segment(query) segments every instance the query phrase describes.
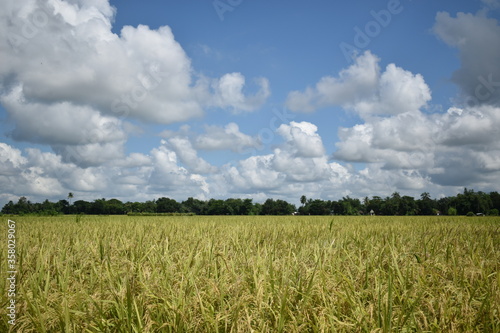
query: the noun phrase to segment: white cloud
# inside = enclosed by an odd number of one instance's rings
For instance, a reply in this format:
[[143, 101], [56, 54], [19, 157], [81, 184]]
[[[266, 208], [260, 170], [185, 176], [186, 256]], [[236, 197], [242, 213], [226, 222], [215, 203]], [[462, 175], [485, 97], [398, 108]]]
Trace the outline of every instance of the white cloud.
[[[462, 14], [452, 17], [446, 13], [437, 14], [434, 31], [446, 43], [458, 49], [462, 65], [453, 78], [465, 93], [480, 101], [473, 105], [456, 105], [443, 114], [422, 112], [431, 98], [431, 91], [421, 75], [412, 73], [392, 63], [380, 69], [380, 59], [368, 51], [358, 57], [355, 63], [334, 76], [324, 76], [313, 86], [289, 94], [285, 105], [294, 112], [312, 112], [320, 108], [339, 106], [360, 116], [362, 121], [354, 126], [340, 129], [335, 152], [329, 157], [318, 128], [324, 124], [286, 121], [274, 132], [283, 138], [283, 142], [261, 155], [256, 155], [218, 167], [201, 157], [200, 151], [230, 150], [238, 154], [263, 148], [263, 139], [242, 132], [235, 122], [222, 126], [205, 126], [203, 133], [195, 133], [186, 124], [178, 131], [162, 131], [164, 141], [148, 152], [125, 154], [125, 145], [131, 132], [137, 133], [134, 119], [162, 124], [185, 121], [203, 115], [205, 108], [222, 108], [234, 113], [254, 111], [262, 107], [270, 94], [269, 81], [260, 77], [249, 88], [244, 76], [236, 71], [217, 78], [206, 78], [196, 73], [189, 58], [168, 26], [153, 30], [146, 26], [124, 27], [119, 35], [110, 32], [116, 10], [105, 0], [0, 1], [3, 9], [0, 18], [0, 100], [13, 124], [12, 139], [49, 145], [53, 152], [43, 152], [38, 149], [19, 149], [0, 142], [0, 185], [3, 199], [26, 195], [35, 200], [64, 198], [70, 190], [78, 198], [90, 200], [100, 197], [116, 197], [128, 200], [149, 200], [163, 195], [182, 200], [190, 196], [201, 198], [239, 196], [262, 200], [272, 197], [296, 201], [302, 195], [335, 200], [342, 196], [388, 195], [397, 190], [416, 196], [423, 191], [452, 194], [460, 187], [494, 188], [500, 186], [500, 109], [498, 105], [500, 75], [498, 61], [500, 54], [500, 29], [497, 21], [486, 17], [484, 11], [476, 15]], [[121, 116], [130, 117], [131, 121], [121, 120]]]
[[379, 59], [367, 50], [363, 55], [359, 56], [350, 67], [341, 71], [338, 78], [326, 76], [319, 81], [314, 88], [308, 87], [304, 92], [294, 91], [289, 94], [286, 103], [287, 107], [291, 110], [297, 112], [312, 112], [320, 108], [333, 105], [343, 105], [350, 104], [367, 99], [372, 97], [378, 83], [380, 74], [380, 69], [378, 65]]
[[[66, 162], [59, 156], [52, 153], [43, 153], [36, 149], [28, 149], [23, 152], [5, 144], [0, 145], [0, 160], [4, 169], [0, 169], [0, 184], [7, 195], [28, 195], [32, 198], [62, 198], [71, 190], [77, 197], [91, 200], [100, 197], [122, 197], [128, 200], [146, 200], [165, 195], [181, 200], [193, 196], [204, 199], [214, 197], [267, 197], [281, 198], [294, 202], [303, 194], [309, 197], [336, 199], [346, 195], [357, 196], [388, 195], [397, 190], [409, 195], [417, 196], [424, 191], [436, 193], [455, 193], [464, 182], [469, 186], [498, 184], [500, 159], [500, 145], [476, 140], [472, 145], [454, 145], [447, 143], [446, 128], [457, 128], [457, 132], [464, 131], [462, 126], [471, 122], [471, 111], [466, 109], [443, 114], [401, 114], [358, 125], [341, 131], [336, 158], [348, 162], [356, 161], [366, 163], [363, 169], [357, 170], [349, 165], [329, 160], [321, 145], [322, 140], [315, 125], [305, 122], [292, 122], [281, 127], [278, 132], [285, 141], [269, 154], [253, 156], [221, 167], [216, 173], [211, 172], [213, 167], [199, 158], [188, 137], [172, 136], [148, 154], [130, 154], [119, 162], [85, 168]], [[491, 121], [497, 121], [487, 115], [498, 113], [496, 109], [484, 106], [480, 113]], [[304, 154], [305, 143], [319, 147], [314, 154]], [[499, 132], [490, 132], [491, 142], [500, 142]], [[475, 131], [468, 134], [482, 134], [473, 126]], [[479, 110], [474, 110], [475, 117], [479, 117]], [[412, 124], [411, 129], [405, 127], [408, 123]], [[417, 139], [422, 145], [414, 144]]]
[[340, 128], [339, 133], [340, 142], [336, 143], [337, 149], [333, 156], [338, 159], [351, 162], [372, 163], [383, 163], [385, 168], [418, 169], [424, 167], [432, 167], [436, 136], [439, 129], [430, 118], [419, 112], [411, 112], [385, 118], [373, 119], [371, 121], [348, 128]]
[[[202, 115], [202, 107], [196, 99], [193, 88], [191, 63], [181, 46], [176, 42], [169, 26], [153, 30], [141, 25], [136, 28], [125, 25], [119, 36], [110, 32], [114, 11], [107, 1], [93, 2], [82, 1], [77, 4], [54, 0], [42, 6], [40, 1], [28, 7], [25, 2], [20, 2], [13, 14], [15, 24], [7, 24], [7, 18], [0, 21], [4, 28], [5, 39], [0, 51], [3, 59], [8, 60], [9, 66], [0, 66], [0, 77], [6, 90], [13, 85], [22, 85], [22, 95], [29, 101], [37, 100], [47, 104], [65, 102], [90, 105], [102, 112], [112, 115], [125, 115], [149, 121], [165, 123], [185, 120]], [[27, 24], [34, 25], [35, 31], [32, 36], [23, 32]], [[13, 43], [14, 36], [22, 42], [17, 44]], [[40, 22], [38, 28], [36, 24], [36, 16]]]
[[73, 163], [65, 162], [60, 156], [50, 152], [42, 152], [38, 149], [28, 148], [23, 152], [4, 143], [0, 143], [0, 186], [3, 190], [3, 198], [25, 196], [34, 201], [42, 201], [46, 199], [57, 200], [64, 199], [68, 192], [73, 192], [76, 198], [87, 200], [93, 200], [104, 197], [109, 198], [114, 197], [126, 200], [149, 200], [167, 195], [181, 200], [191, 196], [206, 198], [210, 190], [210, 186], [205, 176], [192, 172], [180, 165], [176, 153], [163, 145], [151, 150], [149, 155], [133, 153], [114, 165], [109, 164], [102, 166], [91, 166], [83, 168]]
[[232, 166], [228, 168], [225, 175], [230, 181], [231, 187], [244, 191], [255, 191], [272, 190], [277, 188], [284, 182], [285, 175], [277, 171], [272, 168], [273, 155], [265, 155], [253, 156], [239, 162], [237, 167]]
[[15, 128], [11, 136], [16, 140], [49, 145], [67, 161], [76, 162], [83, 166], [96, 166], [124, 157], [123, 150], [128, 137], [127, 129], [130, 125], [117, 118], [123, 117], [161, 124], [168, 124], [185, 121], [202, 116], [206, 108], [218, 107], [232, 111], [253, 111], [262, 106], [270, 95], [268, 79], [262, 78], [255, 79], [260, 89], [254, 94], [245, 94], [245, 77], [240, 73], [225, 74], [220, 78], [203, 78], [192, 69], [191, 61], [169, 27], [164, 26], [154, 30], [142, 24], [136, 27], [124, 26], [118, 35], [111, 31], [115, 10], [106, 0], [42, 1], [13, 1], [0, 0], [0, 5], [5, 9], [0, 15], [0, 100]]
[[1, 175], [5, 176], [9, 176], [14, 175], [19, 171], [19, 168], [27, 162], [26, 157], [22, 156], [21, 151], [8, 145], [4, 143], [0, 143], [0, 171]]
[[95, 143], [80, 145], [52, 145], [53, 151], [62, 156], [64, 161], [76, 164], [83, 167], [104, 165], [102, 164], [112, 163], [117, 160], [125, 157], [124, 152], [123, 142], [114, 142], [110, 143]]
[[460, 109], [459, 114], [456, 109], [443, 115], [439, 120], [440, 125], [439, 134], [437, 138], [441, 144], [452, 147], [463, 146], [473, 147], [478, 150], [488, 150], [494, 147], [499, 147], [500, 137], [499, 124], [500, 126], [500, 107], [496, 107], [485, 105], [473, 108]]
[[282, 136], [285, 141], [282, 145], [274, 149], [272, 154], [253, 156], [238, 162], [234, 165], [229, 165], [222, 169], [230, 193], [256, 193], [264, 191], [282, 197], [286, 197], [297, 191], [317, 191], [316, 195], [320, 192], [328, 192], [343, 185], [351, 176], [346, 168], [337, 163], [329, 163], [320, 137], [317, 132], [317, 126], [308, 122], [292, 122], [288, 124], [283, 124], [278, 128], [277, 133]]
[[[291, 92], [287, 101], [290, 108], [296, 111], [310, 111], [330, 105], [339, 105], [360, 115], [363, 122], [352, 127], [340, 129], [333, 158], [345, 162], [366, 163], [367, 167], [356, 175], [352, 188], [361, 191], [358, 185], [366, 180], [368, 188], [378, 188], [377, 183], [410, 190], [460, 186], [491, 188], [499, 185], [500, 173], [498, 154], [500, 138], [500, 113], [496, 103], [496, 95], [500, 93], [495, 78], [499, 68], [496, 60], [500, 54], [500, 29], [496, 20], [488, 19], [482, 15], [459, 14], [453, 19], [446, 12], [437, 15], [434, 31], [447, 43], [459, 48], [463, 66], [454, 74], [454, 79], [464, 91], [480, 101], [473, 105], [461, 107], [454, 106], [445, 113], [425, 113], [421, 111], [431, 99], [431, 92], [421, 75], [411, 73], [390, 63], [382, 73], [377, 66], [379, 59], [367, 52], [357, 58], [356, 63], [341, 72], [337, 78], [325, 77], [313, 88], [308, 88], [303, 92]], [[489, 99], [480, 100], [477, 87], [481, 93], [489, 92]], [[364, 77], [356, 74], [362, 67], [366, 73], [375, 73]], [[351, 93], [351, 84], [360, 85], [359, 91]], [[485, 54], [477, 55], [477, 49], [485, 49]]]
[[394, 65], [389, 63], [381, 77], [379, 84], [379, 100], [373, 105], [371, 110], [359, 110], [362, 116], [367, 112], [371, 115], [392, 115], [415, 111], [425, 106], [427, 102], [431, 100], [431, 93], [423, 78], [420, 74], [413, 75], [412, 73]]
[[66, 102], [60, 102], [47, 105], [39, 102], [27, 102], [22, 93], [22, 87], [18, 86], [7, 95], [0, 97], [3, 106], [9, 111], [10, 115], [16, 126], [13, 132], [13, 137], [18, 140], [34, 142], [43, 144], [76, 145], [90, 144], [98, 142], [105, 143], [122, 141], [127, 137], [121, 127], [121, 121], [113, 117], [103, 116], [97, 111], [88, 106], [81, 106]]
[[270, 95], [269, 81], [265, 78], [256, 79], [256, 82], [259, 87], [259, 91], [253, 95], [247, 96], [242, 92], [245, 85], [245, 77], [240, 73], [229, 73], [214, 81], [212, 85], [214, 92], [213, 104], [218, 107], [225, 108], [230, 108], [233, 112], [244, 111], [253, 111], [261, 107]]
[[198, 156], [197, 152], [192, 146], [190, 141], [186, 138], [176, 137], [167, 140], [163, 142], [174, 151], [179, 158], [182, 163], [192, 172], [198, 174], [204, 174], [216, 172], [217, 168]]
[[108, 116], [102, 116], [99, 112], [88, 106], [75, 105], [68, 102], [60, 102], [47, 105], [39, 102], [27, 102], [21, 92], [22, 88], [18, 86], [8, 94], [0, 97], [0, 101], [9, 112], [15, 126], [11, 136], [17, 140], [50, 145], [54, 151], [61, 155], [65, 161], [70, 161], [83, 166], [97, 165], [123, 157], [123, 149], [127, 136], [123, 128], [122, 120]]
[[488, 186], [486, 179], [492, 184], [500, 185], [495, 178], [500, 176], [500, 170], [497, 157], [500, 151], [499, 108], [488, 106], [483, 106], [478, 108], [464, 109], [451, 108], [449, 112], [441, 114], [408, 113], [372, 121], [349, 128], [344, 128], [339, 131], [340, 142], [336, 143], [337, 149], [333, 156], [341, 161], [379, 164], [383, 169], [406, 173], [416, 173], [424, 179], [429, 178], [433, 183], [445, 186], [470, 186], [475, 183], [482, 186]]
[[415, 75], [390, 63], [382, 74], [378, 64], [380, 59], [367, 50], [363, 55], [356, 58], [354, 64], [340, 72], [338, 78], [327, 76], [321, 79], [314, 88], [309, 87], [303, 92], [296, 91], [289, 93], [286, 104], [292, 111], [301, 112], [312, 112], [319, 108], [338, 105], [355, 112], [365, 119], [375, 116], [383, 116], [399, 114], [418, 110], [426, 105], [431, 98], [430, 90], [421, 75]]
[[277, 129], [277, 133], [281, 135], [293, 148], [295, 156], [302, 157], [321, 157], [326, 153], [321, 139], [317, 132], [318, 129], [316, 125], [305, 121], [300, 123], [292, 121], [289, 125], [283, 124]]
[[32, 150], [28, 148], [28, 156], [23, 156], [21, 151], [1, 142], [0, 145], [0, 159], [2, 166], [0, 169], [0, 184], [3, 193], [7, 193], [13, 195], [23, 195], [26, 193], [43, 196], [50, 195], [54, 193], [61, 193], [64, 189], [58, 179], [59, 173], [47, 173], [44, 166], [53, 166], [53, 161], [45, 156], [39, 156]]
[[185, 197], [192, 196], [203, 197], [209, 193], [209, 186], [204, 176], [198, 174], [190, 173], [186, 168], [179, 166], [177, 156], [175, 152], [173, 152], [163, 145], [152, 150], [151, 154], [154, 165], [148, 182], [148, 192], [153, 193], [169, 193], [169, 197]]
[[261, 144], [259, 139], [255, 138], [243, 133], [239, 130], [239, 126], [235, 123], [229, 123], [224, 127], [205, 125], [205, 133], [193, 136], [193, 144], [197, 149], [208, 150], [230, 150], [236, 152], [242, 152], [248, 149], [260, 147]]

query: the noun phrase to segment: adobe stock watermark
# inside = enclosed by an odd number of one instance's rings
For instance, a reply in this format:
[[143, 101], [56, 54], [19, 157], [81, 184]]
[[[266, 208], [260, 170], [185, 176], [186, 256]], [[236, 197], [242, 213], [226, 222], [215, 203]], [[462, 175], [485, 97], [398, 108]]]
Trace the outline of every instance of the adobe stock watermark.
[[16, 222], [10, 219], [8, 220], [7, 239], [7, 273], [7, 297], [8, 299], [6, 308], [7, 312], [8, 322], [11, 326], [15, 325], [17, 312], [16, 309], [16, 295], [17, 269], [16, 238]]
[[237, 7], [242, 4], [243, 0], [214, 0], [212, 4], [216, 13], [221, 21], [224, 21], [224, 16], [226, 12], [231, 12]]
[[50, 20], [49, 19], [53, 14], [46, 8], [41, 7], [36, 9], [30, 14], [26, 18], [22, 18], [18, 17], [13, 20], [14, 26], [19, 27], [14, 31], [8, 32], [7, 39], [9, 44], [15, 51], [19, 51], [22, 47], [38, 36], [47, 26]]
[[352, 44], [345, 42], [341, 42], [339, 46], [347, 62], [351, 64], [357, 55], [361, 53], [361, 50], [366, 49], [375, 38], [380, 35], [383, 29], [388, 27], [392, 21], [393, 16], [400, 14], [404, 8], [399, 0], [389, 0], [387, 4], [387, 8], [377, 11], [371, 10], [370, 14], [373, 19], [367, 22], [363, 27], [355, 26], [353, 29], [355, 33], [353, 39]]
[[495, 95], [500, 95], [500, 81], [494, 81], [493, 75], [491, 72], [486, 79], [483, 75], [477, 77], [478, 83], [475, 88], [474, 92], [474, 96], [468, 96], [466, 100], [466, 104], [470, 107], [474, 107], [491, 99]]

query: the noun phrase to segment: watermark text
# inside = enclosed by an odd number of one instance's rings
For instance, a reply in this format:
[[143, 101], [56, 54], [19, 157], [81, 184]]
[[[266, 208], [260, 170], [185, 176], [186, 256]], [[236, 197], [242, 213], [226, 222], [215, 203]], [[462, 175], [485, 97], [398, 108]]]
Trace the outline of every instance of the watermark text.
[[15, 326], [16, 314], [16, 279], [17, 281], [16, 273], [17, 275], [16, 267], [17, 263], [16, 244], [16, 222], [12, 220], [8, 220], [7, 239], [7, 288], [8, 286], [7, 293], [8, 299], [7, 308], [7, 317], [9, 318], [8, 323]]

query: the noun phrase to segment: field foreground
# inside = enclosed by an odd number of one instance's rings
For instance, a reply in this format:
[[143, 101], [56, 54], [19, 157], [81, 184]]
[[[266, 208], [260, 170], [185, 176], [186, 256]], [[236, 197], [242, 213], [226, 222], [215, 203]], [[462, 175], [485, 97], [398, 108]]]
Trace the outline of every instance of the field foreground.
[[[16, 221], [17, 281], [17, 316], [14, 328], [8, 323], [7, 310], [7, 279], [1, 278], [0, 332], [25, 332], [423, 332], [500, 332], [500, 219], [484, 217], [314, 217], [288, 216], [192, 217], [62, 216], [58, 217], [12, 217]], [[7, 218], [2, 216], [0, 267], [5, 278], [7, 272]]]

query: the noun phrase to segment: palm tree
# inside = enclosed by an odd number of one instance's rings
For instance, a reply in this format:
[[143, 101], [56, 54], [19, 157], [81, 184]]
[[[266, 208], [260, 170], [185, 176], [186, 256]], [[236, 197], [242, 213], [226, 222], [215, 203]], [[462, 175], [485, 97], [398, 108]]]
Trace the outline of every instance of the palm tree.
[[304, 206], [307, 201], [307, 199], [305, 195], [302, 195], [300, 199], [301, 204]]
[[71, 205], [71, 200], [74, 196], [72, 192], [69, 192], [68, 195], [68, 197], [70, 205]]

